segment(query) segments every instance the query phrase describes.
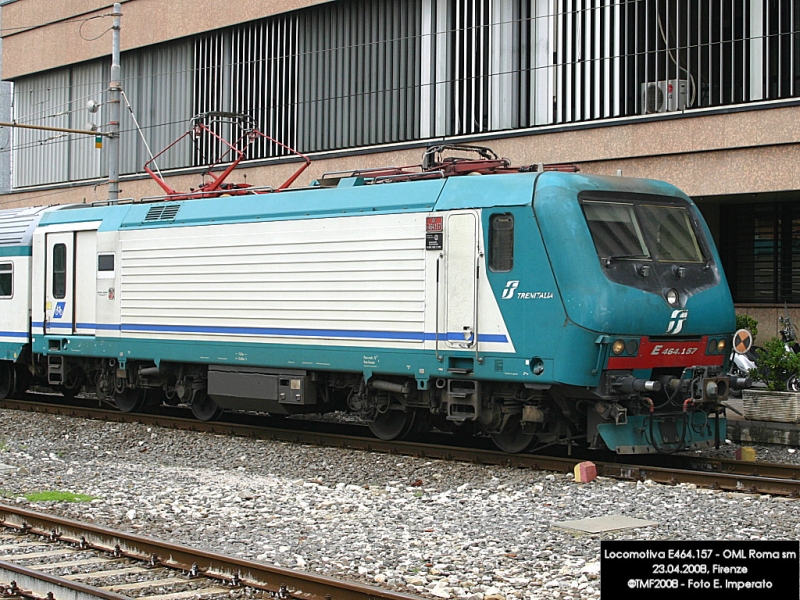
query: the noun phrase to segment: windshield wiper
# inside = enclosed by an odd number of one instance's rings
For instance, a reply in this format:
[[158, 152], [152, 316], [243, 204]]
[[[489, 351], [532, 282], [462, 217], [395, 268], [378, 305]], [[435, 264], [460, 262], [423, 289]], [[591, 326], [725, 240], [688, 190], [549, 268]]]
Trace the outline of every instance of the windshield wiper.
[[650, 259], [650, 255], [640, 254], [622, 254], [618, 255], [613, 255], [606, 257], [602, 259], [603, 264], [607, 267], [611, 265], [614, 261], [623, 260]]

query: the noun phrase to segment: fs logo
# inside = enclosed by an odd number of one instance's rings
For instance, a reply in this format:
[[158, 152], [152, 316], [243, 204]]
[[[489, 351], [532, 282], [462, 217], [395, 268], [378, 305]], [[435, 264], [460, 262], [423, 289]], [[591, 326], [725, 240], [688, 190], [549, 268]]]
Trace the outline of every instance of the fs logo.
[[675, 335], [681, 332], [684, 323], [688, 317], [688, 310], [679, 310], [681, 309], [672, 311], [671, 319], [665, 333]]
[[502, 299], [510, 299], [514, 297], [515, 292], [518, 287], [520, 282], [517, 280], [508, 280], [502, 294]]

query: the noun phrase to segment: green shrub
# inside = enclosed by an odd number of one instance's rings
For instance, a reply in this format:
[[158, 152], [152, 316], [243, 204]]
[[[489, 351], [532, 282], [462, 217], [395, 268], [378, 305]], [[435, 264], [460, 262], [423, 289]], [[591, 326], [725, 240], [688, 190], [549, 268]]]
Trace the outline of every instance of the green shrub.
[[770, 391], [786, 391], [786, 382], [790, 377], [800, 375], [800, 355], [786, 350], [783, 341], [777, 338], [772, 338], [763, 347], [756, 350], [757, 356], [757, 368], [751, 370], [749, 375], [755, 380], [763, 381]]
[[748, 315], [740, 314], [736, 314], [736, 329], [746, 329], [750, 331], [754, 340], [757, 336], [757, 329], [758, 323], [755, 319]]

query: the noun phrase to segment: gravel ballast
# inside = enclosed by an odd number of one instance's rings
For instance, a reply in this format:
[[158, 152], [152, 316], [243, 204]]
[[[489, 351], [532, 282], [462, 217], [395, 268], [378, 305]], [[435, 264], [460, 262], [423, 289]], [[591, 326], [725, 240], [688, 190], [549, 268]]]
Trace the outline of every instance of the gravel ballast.
[[[19, 468], [0, 475], [2, 501], [123, 530], [272, 564], [361, 581], [427, 597], [485, 600], [600, 597], [600, 541], [616, 539], [651, 540], [796, 540], [800, 535], [800, 502], [764, 496], [703, 490], [690, 485], [668, 486], [644, 482], [621, 482], [601, 477], [588, 484], [576, 483], [572, 476], [493, 466], [482, 466], [163, 429], [139, 424], [121, 424], [4, 410], [0, 415], [0, 463]], [[560, 521], [617, 515], [655, 521], [657, 525], [601, 534], [580, 534], [553, 526]], [[22, 494], [51, 490], [93, 495], [92, 502], [28, 502]], [[791, 448], [758, 449], [760, 460], [797, 462], [798, 454]], [[733, 446], [717, 452], [733, 456]]]

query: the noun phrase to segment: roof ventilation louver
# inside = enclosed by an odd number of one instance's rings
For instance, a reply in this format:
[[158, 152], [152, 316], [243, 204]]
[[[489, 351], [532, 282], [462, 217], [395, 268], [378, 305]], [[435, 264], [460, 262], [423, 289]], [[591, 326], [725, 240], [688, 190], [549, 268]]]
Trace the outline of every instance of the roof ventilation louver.
[[169, 205], [155, 206], [150, 207], [146, 216], [143, 222], [148, 222], [165, 221], [174, 219], [180, 208], [180, 204], [167, 204]]

